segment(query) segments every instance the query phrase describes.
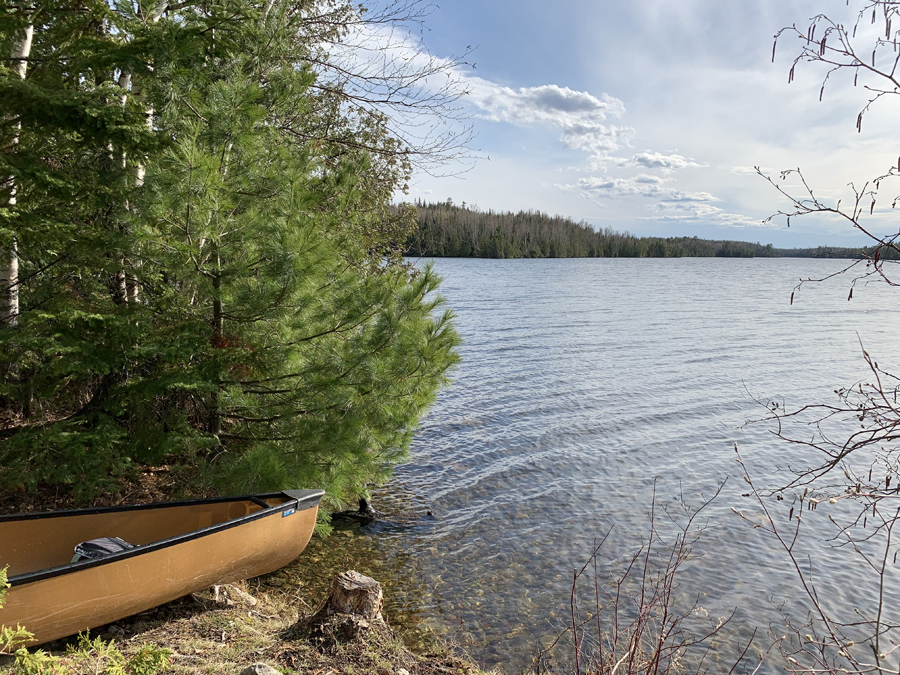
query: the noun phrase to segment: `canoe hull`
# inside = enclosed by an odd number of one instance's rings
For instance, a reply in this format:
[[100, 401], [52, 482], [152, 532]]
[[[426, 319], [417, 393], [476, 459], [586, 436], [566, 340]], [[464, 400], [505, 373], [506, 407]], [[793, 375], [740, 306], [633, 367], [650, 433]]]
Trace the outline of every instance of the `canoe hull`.
[[290, 501], [263, 510], [260, 506], [243, 517], [233, 518], [193, 532], [150, 543], [106, 559], [63, 566], [54, 570], [10, 577], [12, 585], [5, 607], [0, 610], [0, 625], [21, 625], [35, 635], [34, 645], [64, 637], [141, 612], [214, 584], [231, 582], [271, 572], [289, 563], [301, 553], [310, 539], [316, 520], [318, 498], [316, 494], [315, 503]]

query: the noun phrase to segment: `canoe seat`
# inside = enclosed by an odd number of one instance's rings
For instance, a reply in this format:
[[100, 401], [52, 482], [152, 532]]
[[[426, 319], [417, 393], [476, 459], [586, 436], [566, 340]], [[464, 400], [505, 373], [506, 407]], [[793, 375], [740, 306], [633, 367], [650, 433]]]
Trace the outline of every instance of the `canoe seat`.
[[117, 537], [104, 537], [81, 542], [75, 546], [75, 554], [72, 559], [72, 563], [87, 559], [94, 559], [99, 558], [133, 548], [133, 545]]

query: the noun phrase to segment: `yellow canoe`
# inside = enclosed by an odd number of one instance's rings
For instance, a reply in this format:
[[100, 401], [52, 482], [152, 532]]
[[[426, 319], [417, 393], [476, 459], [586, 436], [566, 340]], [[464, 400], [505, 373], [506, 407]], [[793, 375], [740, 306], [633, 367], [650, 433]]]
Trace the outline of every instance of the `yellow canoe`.
[[[245, 496], [0, 516], [0, 568], [8, 565], [10, 591], [5, 605], [0, 611], [0, 625], [23, 627], [35, 634], [36, 645], [112, 622], [215, 584], [232, 582], [274, 571], [296, 558], [305, 548], [313, 531], [322, 490], [299, 490]], [[71, 562], [76, 544], [104, 537], [118, 537], [135, 546], [100, 558]]]

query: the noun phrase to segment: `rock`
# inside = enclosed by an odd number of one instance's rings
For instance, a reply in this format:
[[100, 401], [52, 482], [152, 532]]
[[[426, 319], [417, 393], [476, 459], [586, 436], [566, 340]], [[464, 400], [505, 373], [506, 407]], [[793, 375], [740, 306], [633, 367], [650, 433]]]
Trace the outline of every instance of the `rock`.
[[282, 675], [281, 671], [265, 663], [256, 663], [245, 668], [241, 671], [240, 675]]
[[364, 498], [360, 498], [358, 502], [358, 510], [334, 512], [330, 515], [332, 522], [338, 521], [357, 522], [363, 525], [367, 525], [378, 519], [380, 514], [372, 508], [368, 501]]
[[236, 606], [253, 607], [257, 605], [257, 600], [250, 594], [234, 585], [228, 584], [211, 586], [207, 591], [202, 591], [191, 595], [197, 600], [209, 602], [223, 606]]

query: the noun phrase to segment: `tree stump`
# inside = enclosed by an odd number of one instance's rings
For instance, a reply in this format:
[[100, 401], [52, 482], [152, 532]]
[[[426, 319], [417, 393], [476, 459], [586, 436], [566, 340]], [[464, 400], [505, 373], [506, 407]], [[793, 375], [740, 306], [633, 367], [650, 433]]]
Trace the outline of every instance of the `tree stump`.
[[333, 581], [329, 596], [310, 621], [339, 614], [351, 615], [362, 619], [371, 621], [384, 622], [382, 617], [383, 595], [380, 583], [373, 579], [352, 570], [337, 575]]
[[298, 623], [295, 629], [299, 636], [312, 640], [324, 648], [330, 648], [339, 644], [369, 638], [382, 633], [391, 633], [382, 615], [383, 597], [380, 583], [355, 571], [348, 571], [335, 576], [328, 597], [314, 614]]

